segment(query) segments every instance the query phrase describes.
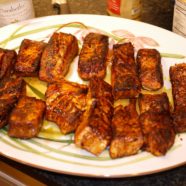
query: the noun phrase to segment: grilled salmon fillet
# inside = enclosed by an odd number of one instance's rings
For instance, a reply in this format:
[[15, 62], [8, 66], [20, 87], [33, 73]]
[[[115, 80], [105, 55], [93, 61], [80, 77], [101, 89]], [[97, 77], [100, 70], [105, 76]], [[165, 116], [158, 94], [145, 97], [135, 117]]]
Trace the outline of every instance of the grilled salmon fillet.
[[0, 48], [0, 80], [4, 78], [5, 77], [11, 76], [10, 75], [14, 70], [14, 66], [17, 56], [16, 52], [13, 50], [9, 50]]
[[91, 77], [95, 76], [100, 78], [104, 78], [106, 74], [106, 59], [108, 51], [108, 36], [96, 33], [90, 33], [85, 37], [84, 41], [83, 46], [80, 53], [79, 57], [78, 66], [78, 72], [80, 77], [85, 80], [89, 80]]
[[42, 125], [42, 120], [44, 115], [45, 107], [45, 102], [41, 100], [31, 97], [24, 96], [19, 99], [18, 103], [12, 111], [10, 115], [9, 122], [8, 136], [26, 139], [34, 137], [38, 134]]
[[142, 92], [139, 96], [138, 102], [139, 104], [140, 113], [143, 113], [147, 111], [158, 112], [158, 113], [161, 112], [170, 112], [170, 107], [169, 100], [167, 94], [163, 92], [164, 93], [158, 94], [142, 94]]
[[137, 54], [137, 62], [139, 70], [139, 76], [143, 89], [154, 91], [162, 88], [163, 86], [163, 78], [161, 62], [161, 57], [159, 52], [155, 49], [140, 49]]
[[98, 155], [104, 150], [105, 150], [110, 143], [112, 136], [111, 124], [111, 120], [113, 113], [113, 97], [111, 91], [111, 86], [99, 78], [95, 77], [90, 79], [89, 89], [87, 97], [87, 106], [86, 110], [83, 115], [80, 124], [77, 128], [75, 132], [75, 143], [77, 146], [82, 148], [94, 154], [94, 155]]
[[82, 85], [64, 80], [54, 83], [50, 83], [47, 88], [46, 95], [46, 118], [47, 120], [55, 122], [59, 127], [62, 133], [65, 134], [72, 132], [76, 129], [79, 123], [81, 116], [85, 110], [86, 108], [86, 101], [87, 87], [86, 85]]
[[166, 154], [166, 153], [174, 143], [175, 138], [175, 134], [173, 125], [172, 120], [169, 113], [166, 112], [162, 113], [148, 111], [140, 115], [140, 122], [142, 126], [142, 129], [144, 137], [144, 144], [143, 148], [147, 151], [151, 153], [156, 156], [161, 156]]
[[111, 69], [111, 82], [113, 90], [113, 93], [115, 100], [119, 99], [134, 98], [138, 97], [139, 94], [141, 90], [141, 85], [138, 76], [137, 71], [137, 67], [134, 58], [134, 48], [132, 44], [130, 43], [126, 43], [122, 44], [117, 44], [113, 46], [113, 61]]
[[129, 105], [124, 107], [121, 105], [117, 106], [114, 110], [112, 121], [113, 138], [111, 142], [110, 149], [110, 154], [111, 158], [118, 158], [126, 156], [133, 155], [138, 153], [143, 144], [143, 136], [138, 114], [136, 110], [136, 100], [131, 100]]
[[1, 128], [7, 124], [10, 112], [17, 102], [20, 96], [26, 94], [26, 85], [23, 79], [19, 77], [20, 78], [13, 77], [13, 76], [11, 77], [7, 77], [0, 81], [0, 128]]
[[152, 95], [148, 94], [141, 94], [139, 97], [140, 118], [140, 122], [141, 124], [144, 137], [144, 144], [143, 148], [147, 151], [152, 153], [153, 155], [158, 156], [165, 155], [166, 153], [169, 149], [174, 143], [175, 137], [175, 133], [171, 116], [170, 115], [169, 101], [167, 96], [165, 92], [161, 94]]
[[77, 56], [78, 52], [78, 42], [75, 36], [74, 36], [70, 34], [59, 32], [61, 33], [54, 33], [50, 39], [43, 52], [41, 60], [39, 75], [40, 80], [42, 80], [48, 82], [52, 82], [64, 78], [68, 71], [71, 63], [73, 59]]
[[21, 44], [18, 54], [16, 63], [15, 64], [15, 70], [18, 75], [23, 76], [38, 76], [39, 69], [40, 65], [40, 61], [42, 53], [46, 44], [43, 42], [39, 41], [35, 41], [27, 39], [24, 39]]
[[170, 78], [172, 86], [172, 92], [174, 104], [173, 121], [175, 128], [176, 131], [179, 132], [186, 132], [186, 63], [181, 63], [183, 64], [177, 64], [174, 66], [170, 67]]

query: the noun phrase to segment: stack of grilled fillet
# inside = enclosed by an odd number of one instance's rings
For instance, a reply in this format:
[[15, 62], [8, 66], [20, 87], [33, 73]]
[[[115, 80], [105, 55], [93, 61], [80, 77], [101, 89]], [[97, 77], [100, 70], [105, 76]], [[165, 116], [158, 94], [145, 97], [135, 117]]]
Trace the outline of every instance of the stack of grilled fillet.
[[[172, 85], [172, 90], [174, 102], [174, 110], [171, 109], [168, 97], [166, 93], [153, 94], [154, 91], [159, 90], [163, 87], [163, 76], [160, 53], [155, 49], [140, 49], [135, 57], [132, 43], [115, 44], [112, 50], [111, 85], [104, 81], [106, 74], [109, 39], [108, 36], [97, 33], [89, 33], [84, 39], [83, 47], [79, 50], [77, 38], [74, 35], [60, 32], [55, 32], [50, 39], [48, 43], [26, 39], [22, 41], [18, 54], [12, 50], [0, 49], [0, 127], [8, 126], [8, 136], [26, 139], [37, 136], [42, 126], [43, 119], [55, 122], [59, 127], [61, 133], [66, 134], [73, 132], [75, 133], [75, 144], [79, 147], [84, 149], [98, 156], [103, 151], [108, 148], [111, 158], [117, 158], [136, 154], [142, 150], [148, 151], [157, 156], [164, 155], [174, 143], [176, 133], [182, 132], [186, 132], [186, 64], [184, 63], [175, 65], [170, 68], [170, 77]], [[40, 80], [48, 83], [44, 101], [26, 95], [26, 85], [22, 77], [38, 77]], [[78, 67], [78, 74], [83, 80], [88, 81], [88, 85], [80, 84], [66, 80], [65, 77], [73, 60], [77, 56], [79, 56]], [[120, 99], [129, 99], [129, 104], [125, 107], [121, 105], [114, 107], [114, 102]], [[150, 92], [147, 94], [142, 94], [142, 88]], [[137, 112], [137, 107], [139, 107], [139, 112]]]

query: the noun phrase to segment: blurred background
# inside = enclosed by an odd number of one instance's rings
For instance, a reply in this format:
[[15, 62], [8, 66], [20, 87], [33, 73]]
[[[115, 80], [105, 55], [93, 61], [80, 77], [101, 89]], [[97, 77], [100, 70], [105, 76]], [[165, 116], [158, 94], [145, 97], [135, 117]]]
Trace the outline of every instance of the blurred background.
[[[141, 0], [142, 4], [142, 8], [141, 21], [155, 25], [170, 30], [172, 30], [173, 15], [174, 1], [175, 0]], [[106, 10], [107, 8], [107, 0], [68, 0], [69, 4], [69, 7], [72, 14], [91, 14], [108, 15]], [[57, 10], [53, 8], [51, 1], [52, 0], [33, 0], [33, 1], [35, 12], [36, 17], [55, 15], [57, 14]]]

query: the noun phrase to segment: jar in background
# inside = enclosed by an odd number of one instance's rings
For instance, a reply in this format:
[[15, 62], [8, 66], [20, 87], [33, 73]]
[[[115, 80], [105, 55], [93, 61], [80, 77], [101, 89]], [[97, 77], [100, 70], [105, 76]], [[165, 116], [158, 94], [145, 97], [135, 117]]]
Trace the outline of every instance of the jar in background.
[[185, 37], [186, 37], [186, 0], [177, 0], [175, 1], [174, 10], [173, 26], [172, 31], [173, 29], [173, 33], [174, 32]]
[[8, 24], [24, 20], [33, 18], [35, 17], [33, 5], [32, 0], [1, 0], [0, 3], [0, 27]]
[[131, 19], [140, 20], [141, 10], [141, 1], [139, 0], [107, 0], [107, 11], [109, 15], [113, 16], [117, 16], [126, 18]]

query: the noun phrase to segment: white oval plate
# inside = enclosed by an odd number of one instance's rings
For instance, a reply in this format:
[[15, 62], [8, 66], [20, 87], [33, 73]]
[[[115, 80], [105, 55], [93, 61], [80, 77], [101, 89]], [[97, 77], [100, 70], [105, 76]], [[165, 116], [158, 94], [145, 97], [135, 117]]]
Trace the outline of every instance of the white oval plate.
[[[24, 140], [9, 138], [5, 130], [1, 128], [0, 133], [0, 154], [27, 165], [60, 173], [93, 177], [129, 177], [149, 174], [173, 168], [185, 164], [186, 160], [185, 151], [186, 153], [186, 134], [177, 135], [175, 143], [165, 156], [161, 157], [156, 157], [146, 152], [141, 152], [136, 155], [113, 160], [109, 159], [108, 150], [104, 151], [98, 158], [85, 151], [74, 146], [76, 145], [62, 142], [56, 142], [43, 139], [35, 138], [28, 140]], [[114, 42], [123, 41], [123, 38], [134, 43], [136, 50], [142, 47], [157, 48], [163, 56], [169, 55], [169, 58], [162, 56], [162, 61], [165, 87], [163, 90], [167, 91], [171, 98], [170, 90], [171, 86], [170, 84], [168, 71], [170, 66], [185, 61], [186, 51], [186, 39], [171, 32], [145, 23], [133, 21], [125, 19], [105, 16], [91, 15], [62, 15], [58, 16], [53, 16], [35, 19], [7, 26], [0, 29], [0, 47], [12, 49], [17, 49], [24, 38], [47, 41], [53, 32], [61, 26], [61, 32], [69, 32], [76, 35], [80, 41], [80, 46], [82, 43], [82, 37], [90, 31], [96, 31], [111, 35], [110, 43], [113, 44]], [[67, 76], [67, 79], [81, 83], [85, 83], [77, 76], [77, 59], [75, 59]], [[108, 78], [105, 80], [109, 82]], [[72, 136], [67, 136], [68, 138]]]

